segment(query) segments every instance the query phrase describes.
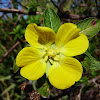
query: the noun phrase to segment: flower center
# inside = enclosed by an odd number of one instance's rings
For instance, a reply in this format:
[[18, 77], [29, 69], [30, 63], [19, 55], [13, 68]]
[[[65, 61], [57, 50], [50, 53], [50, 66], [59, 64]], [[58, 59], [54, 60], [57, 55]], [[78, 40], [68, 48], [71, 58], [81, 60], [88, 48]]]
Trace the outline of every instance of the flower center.
[[50, 57], [54, 57], [57, 53], [52, 49], [51, 48], [48, 52], [48, 56]]
[[54, 49], [50, 49], [48, 50], [49, 49], [45, 50], [46, 51], [42, 52], [43, 54], [43, 58], [44, 58], [46, 62], [49, 61], [50, 61], [50, 62], [52, 65], [54, 61], [59, 61], [60, 60], [60, 56], [59, 51], [55, 51]]
[[48, 59], [51, 63], [52, 65], [54, 61], [59, 61], [60, 57], [59, 52], [53, 50], [53, 49], [49, 49], [51, 50], [48, 50], [47, 55], [48, 55]]

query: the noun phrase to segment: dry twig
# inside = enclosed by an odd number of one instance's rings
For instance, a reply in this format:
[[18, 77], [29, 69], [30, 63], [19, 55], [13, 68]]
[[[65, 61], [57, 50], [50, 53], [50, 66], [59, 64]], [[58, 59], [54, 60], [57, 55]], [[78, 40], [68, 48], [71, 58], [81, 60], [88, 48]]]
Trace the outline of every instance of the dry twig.
[[[72, 86], [72, 87], [62, 91], [59, 95], [49, 98], [45, 98], [42, 100], [57, 100], [62, 97], [66, 95], [68, 95], [68, 96], [73, 92], [75, 92], [78, 88], [79, 90], [79, 94], [77, 96], [78, 100], [80, 100], [81, 96], [80, 98], [81, 94], [81, 90], [87, 85], [84, 83], [82, 84], [81, 84], [78, 86]], [[100, 79], [100, 75], [92, 79], [88, 80], [89, 85], [93, 84], [97, 84], [95, 82]]]
[[[12, 9], [0, 8], [0, 12], [9, 13], [16, 13], [28, 15], [28, 13], [24, 10]], [[65, 11], [64, 14], [65, 15], [67, 15], [64, 17], [71, 19], [83, 19], [87, 17], [84, 15], [80, 15], [72, 14], [68, 13], [68, 15]], [[36, 14], [44, 14], [41, 12], [36, 12]]]
[[13, 9], [1, 8], [0, 7], [0, 12], [9, 13], [17, 13], [22, 14], [26, 14], [28, 13], [24, 10]]
[[10, 0], [10, 3], [13, 10], [14, 8], [12, 1], [13, 0]]
[[15, 43], [4, 55], [0, 60], [0, 63], [2, 63], [2, 62], [9, 54], [10, 53], [20, 44], [20, 41], [19, 41]]
[[[15, 9], [10, 9], [4, 8], [0, 8], [0, 12], [9, 13], [15, 13], [28, 15], [27, 11], [23, 10]], [[41, 12], [36, 12], [36, 14], [44, 14]], [[32, 15], [33, 15], [33, 14], [32, 13]]]

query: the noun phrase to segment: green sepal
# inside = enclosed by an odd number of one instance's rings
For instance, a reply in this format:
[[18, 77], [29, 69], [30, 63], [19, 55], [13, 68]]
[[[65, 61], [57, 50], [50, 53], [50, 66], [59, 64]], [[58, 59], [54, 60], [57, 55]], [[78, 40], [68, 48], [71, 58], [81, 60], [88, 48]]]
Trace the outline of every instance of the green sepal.
[[47, 65], [46, 72], [46, 77], [48, 77], [50, 66], [51, 68], [51, 65], [49, 61], [47, 61]]

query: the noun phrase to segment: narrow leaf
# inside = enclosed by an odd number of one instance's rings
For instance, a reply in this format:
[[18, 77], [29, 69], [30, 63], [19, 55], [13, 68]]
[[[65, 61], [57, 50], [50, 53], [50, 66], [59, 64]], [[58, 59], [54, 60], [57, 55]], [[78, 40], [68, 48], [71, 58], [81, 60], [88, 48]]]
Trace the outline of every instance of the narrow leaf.
[[4, 90], [1, 94], [1, 96], [5, 94], [16, 86], [16, 85], [12, 83], [11, 85]]
[[11, 79], [11, 75], [5, 76], [0, 75], [0, 81], [4, 81], [10, 79]]
[[49, 8], [48, 10], [47, 8], [44, 14], [44, 25], [47, 27], [51, 27], [49, 28], [53, 29], [56, 33], [60, 25], [60, 20], [58, 16], [54, 11], [55, 10], [53, 10]]
[[13, 68], [14, 73], [15, 73], [21, 68], [16, 65], [16, 61], [14, 61]]
[[100, 30], [100, 20], [95, 18], [88, 18], [84, 20], [77, 23], [77, 27], [80, 28], [81, 28], [82, 31], [81, 32], [87, 35], [89, 39], [90, 38], [91, 38], [97, 34]]

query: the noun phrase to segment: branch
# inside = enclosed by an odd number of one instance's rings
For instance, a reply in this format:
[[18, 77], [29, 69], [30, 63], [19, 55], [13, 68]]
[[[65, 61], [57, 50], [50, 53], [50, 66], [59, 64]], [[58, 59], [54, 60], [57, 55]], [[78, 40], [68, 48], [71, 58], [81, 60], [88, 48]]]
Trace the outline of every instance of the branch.
[[[9, 13], [16, 13], [28, 15], [34, 15], [33, 13], [30, 14], [26, 13], [28, 12], [24, 10], [12, 9], [0, 8], [0, 12]], [[44, 14], [41, 12], [36, 12], [36, 14]]]
[[28, 9], [28, 8], [20, 3], [21, 2], [16, 1], [17, 3], [26, 9]]
[[13, 10], [14, 8], [12, 1], [13, 0], [10, 0], [10, 3]]
[[8, 55], [9, 54], [20, 44], [20, 41], [19, 41], [15, 43], [4, 55], [0, 60], [0, 63], [2, 63], [2, 62]]
[[[99, 80], [100, 79], [100, 75], [96, 76], [95, 78], [88, 80], [88, 84], [93, 84], [91, 83], [95, 84], [97, 80]], [[84, 83], [80, 85], [82, 88], [83, 88], [87, 85]]]
[[[66, 95], [70, 95], [73, 91], [74, 93], [76, 89], [81, 89], [85, 87], [87, 85], [84, 83], [82, 84], [81, 84], [78, 86], [73, 86], [69, 88], [62, 91], [63, 92], [58, 95], [50, 98], [43, 98], [43, 100], [57, 100], [62, 97]], [[88, 80], [89, 85], [93, 83], [93, 84], [97, 83], [95, 82], [100, 79], [100, 75], [98, 75], [98, 76], [92, 79]]]
[[4, 15], [3, 13], [0, 17], [0, 18], [4, 17]]
[[[85, 15], [81, 15], [71, 14], [68, 12], [60, 12], [60, 15], [58, 12], [59, 17], [62, 18], [75, 19], [83, 19], [87, 17]], [[0, 12], [11, 13], [17, 13], [21, 14], [30, 15], [24, 10], [12, 9], [0, 8]], [[36, 12], [36, 14], [41, 14], [42, 15], [44, 13], [40, 12]], [[33, 15], [35, 14], [30, 14]]]
[[15, 28], [17, 24], [21, 16], [22, 15], [18, 15], [18, 17], [16, 21], [14, 22], [14, 26]]
[[97, 0], [95, 0], [96, 5], [97, 9], [97, 10], [99, 13], [99, 9], [98, 5]]
[[64, 12], [60, 12], [59, 10], [58, 15], [59, 17], [65, 19], [74, 19], [72, 20], [80, 19], [84, 19], [88, 17], [86, 15], [82, 15], [70, 14], [68, 11]]
[[59, 7], [57, 6], [53, 0], [51, 0], [51, 1], [56, 8], [60, 11]]
[[69, 17], [71, 19], [84, 19], [88, 16], [85, 15], [82, 15], [70, 14]]
[[13, 9], [0, 8], [0, 12], [11, 13], [16, 13], [23, 14], [27, 14], [27, 12], [23, 10]]
[[64, 10], [64, 7], [61, 1], [62, 0], [58, 0], [60, 5], [60, 8], [62, 12], [66, 12]]
[[[70, 14], [69, 11], [64, 11], [64, 9], [61, 3], [61, 1], [59, 1], [61, 6], [61, 8], [58, 7], [53, 0], [50, 1], [54, 4], [53, 5], [58, 9], [58, 16], [61, 18], [70, 19], [74, 19], [72, 20], [76, 19], [74, 20], [79, 19], [84, 19], [88, 16], [82, 15]], [[61, 9], [62, 9], [62, 10], [61, 11]]]

